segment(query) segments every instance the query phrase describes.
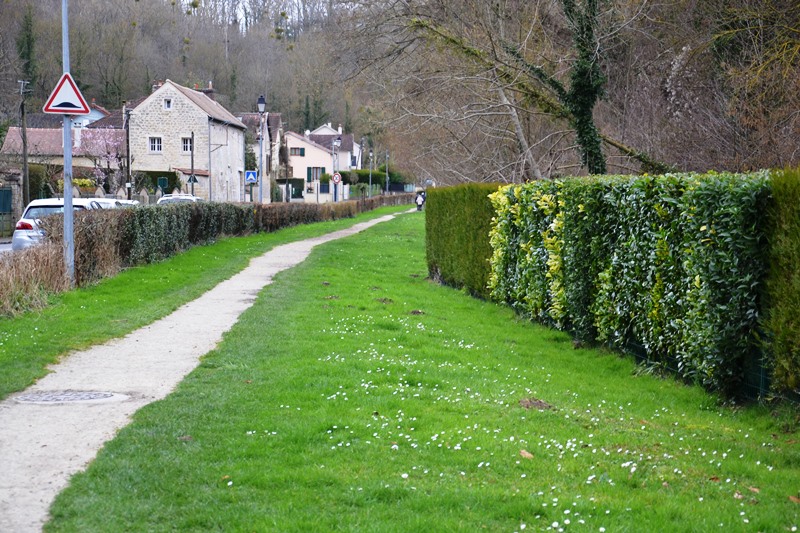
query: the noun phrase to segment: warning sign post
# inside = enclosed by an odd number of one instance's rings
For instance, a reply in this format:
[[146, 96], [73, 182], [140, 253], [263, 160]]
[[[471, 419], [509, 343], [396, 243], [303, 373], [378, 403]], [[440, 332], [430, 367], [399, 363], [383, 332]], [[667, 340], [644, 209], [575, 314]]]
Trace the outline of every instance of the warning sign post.
[[90, 113], [90, 109], [73, 79], [69, 73], [64, 73], [57, 84], [47, 101], [43, 109], [44, 113], [68, 115], [85, 115]]

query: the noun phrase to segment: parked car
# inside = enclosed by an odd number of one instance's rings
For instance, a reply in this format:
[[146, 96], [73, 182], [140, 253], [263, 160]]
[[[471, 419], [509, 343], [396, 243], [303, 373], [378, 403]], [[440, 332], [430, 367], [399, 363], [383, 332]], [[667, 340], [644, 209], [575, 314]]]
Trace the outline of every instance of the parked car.
[[[39, 226], [40, 219], [50, 215], [64, 213], [64, 198], [49, 198], [30, 201], [21, 218], [17, 223], [12, 238], [12, 250], [21, 250], [39, 243], [42, 239], [43, 233]], [[98, 209], [104, 208], [98, 200], [107, 200], [94, 198], [73, 198], [73, 210]]]
[[102, 209], [114, 209], [124, 207], [121, 201], [114, 198], [89, 198], [86, 200], [91, 200], [96, 202]]
[[140, 205], [140, 202], [137, 200], [133, 200], [121, 199], [117, 201], [121, 204], [121, 207], [126, 208], [135, 207]]
[[158, 205], [176, 203], [181, 203], [198, 202], [203, 200], [198, 197], [188, 194], [166, 194], [159, 198], [157, 202]]

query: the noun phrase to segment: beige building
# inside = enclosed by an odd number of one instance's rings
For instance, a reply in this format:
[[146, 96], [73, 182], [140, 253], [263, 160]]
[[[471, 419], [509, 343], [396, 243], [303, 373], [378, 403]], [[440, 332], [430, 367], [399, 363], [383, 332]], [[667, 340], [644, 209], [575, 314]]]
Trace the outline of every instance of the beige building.
[[126, 110], [130, 139], [131, 171], [177, 173], [184, 193], [192, 190], [190, 179], [193, 167], [196, 181], [193, 188], [195, 195], [213, 201], [245, 201], [244, 171], [245, 136], [246, 126], [210, 96], [213, 92], [210, 87], [206, 91], [193, 90], [167, 80], [155, 88], [151, 95], [133, 108]]
[[[286, 132], [285, 137], [290, 163], [291, 175], [290, 184], [293, 201], [301, 200], [311, 203], [324, 203], [349, 199], [350, 193], [350, 187], [344, 180], [337, 185], [332, 181], [325, 183], [320, 179], [323, 174], [333, 175], [336, 170], [349, 170], [349, 164], [343, 165], [339, 151], [339, 147], [335, 146], [332, 138], [327, 147], [315, 142], [307, 136], [300, 135], [293, 132]], [[284, 180], [282, 187], [286, 188]]]

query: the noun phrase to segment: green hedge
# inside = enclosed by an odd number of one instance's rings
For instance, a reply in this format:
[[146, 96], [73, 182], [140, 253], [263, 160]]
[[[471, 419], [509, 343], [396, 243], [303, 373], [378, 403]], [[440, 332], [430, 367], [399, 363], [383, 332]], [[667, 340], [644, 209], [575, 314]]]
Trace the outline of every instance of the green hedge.
[[579, 338], [600, 341], [619, 349], [638, 347], [651, 360], [676, 369], [678, 373], [731, 396], [740, 392], [746, 364], [759, 355], [757, 339], [761, 284], [765, 270], [765, 241], [763, 214], [771, 195], [767, 173], [743, 175], [713, 173], [705, 175], [671, 175], [655, 177], [603, 177], [505, 187], [491, 197], [497, 213], [490, 239], [493, 249], [490, 288], [493, 297], [510, 304], [527, 315], [573, 333]]
[[773, 172], [772, 179], [774, 202], [770, 211], [769, 246], [769, 269], [766, 281], [765, 327], [773, 377], [773, 389], [780, 394], [797, 394], [800, 389], [800, 169]]
[[489, 184], [468, 184], [456, 187], [442, 189], [428, 188], [425, 207], [426, 213], [426, 249], [428, 269], [431, 277], [449, 285], [465, 288], [472, 294], [483, 297], [488, 297], [487, 284], [490, 272], [488, 260], [492, 252], [487, 239], [493, 211], [489, 195], [497, 190], [498, 186]]
[[[348, 183], [369, 183], [370, 169], [354, 169], [349, 171], [340, 171], [344, 180]], [[378, 185], [385, 184], [386, 174], [385, 165], [380, 168], [372, 168], [372, 183]], [[390, 169], [389, 175], [390, 183], [411, 183], [407, 177], [400, 173]]]
[[[159, 261], [196, 245], [206, 244], [224, 236], [239, 236], [257, 232], [269, 232], [295, 225], [352, 217], [360, 213], [385, 205], [412, 204], [413, 194], [378, 196], [369, 199], [324, 204], [280, 203], [261, 205], [212, 202], [182, 203], [111, 210], [76, 211], [74, 220], [75, 260], [75, 277], [77, 286], [86, 285], [104, 277], [112, 276], [124, 268]], [[60, 244], [63, 240], [63, 217], [48, 217], [41, 222], [50, 242]]]

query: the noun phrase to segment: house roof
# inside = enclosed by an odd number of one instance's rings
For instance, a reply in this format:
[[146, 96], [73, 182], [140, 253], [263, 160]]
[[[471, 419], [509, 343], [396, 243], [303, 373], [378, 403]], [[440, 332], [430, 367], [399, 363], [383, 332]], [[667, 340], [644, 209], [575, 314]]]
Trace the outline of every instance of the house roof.
[[[26, 124], [28, 128], [35, 128], [39, 129], [50, 128], [55, 128], [62, 127], [63, 123], [63, 115], [57, 114], [37, 112], [33, 113], [27, 111], [26, 116]], [[111, 113], [106, 109], [92, 101], [89, 108], [106, 117]]]
[[55, 128], [62, 127], [63, 123], [63, 115], [40, 113], [26, 113], [26, 124], [27, 128]]
[[146, 99], [146, 97], [142, 97], [137, 99], [126, 102], [125, 107], [111, 111], [109, 115], [88, 125], [87, 128], [109, 129], [108, 128], [120, 129], [124, 128], [124, 109], [134, 109]]
[[293, 138], [295, 139], [322, 150], [329, 152], [331, 151], [331, 146], [326, 146], [318, 143], [314, 141], [308, 137], [290, 131], [283, 134], [288, 138]]
[[[210, 176], [210, 172], [207, 170], [198, 169], [194, 169], [194, 175], [197, 176], [206, 177]], [[176, 167], [172, 169], [185, 175], [191, 175], [193, 171], [189, 168], [178, 168]]]
[[228, 124], [243, 130], [248, 129], [245, 125], [231, 113], [220, 104], [207, 96], [204, 92], [198, 91], [184, 87], [170, 80], [166, 80], [164, 85], [169, 84], [172, 86], [206, 113], [212, 120]]
[[341, 136], [341, 145], [338, 150], [349, 152], [353, 152], [354, 138], [354, 134], [310, 134], [308, 138], [314, 142], [323, 146], [327, 147], [328, 150], [331, 150], [332, 144], [334, 139]]
[[[238, 116], [241, 121], [254, 136], [257, 135], [259, 126], [259, 113], [251, 113], [239, 113]], [[267, 128], [271, 139], [276, 139], [277, 135], [282, 123], [281, 114], [270, 112], [267, 115]]]
[[[73, 156], [98, 157], [121, 154], [125, 152], [125, 136], [124, 131], [112, 129], [96, 129], [82, 128], [78, 130], [72, 130]], [[30, 156], [63, 156], [63, 128], [27, 128], [28, 152]], [[18, 155], [22, 153], [22, 144], [21, 129], [17, 127], [10, 127], [0, 151], [2, 155]]]

